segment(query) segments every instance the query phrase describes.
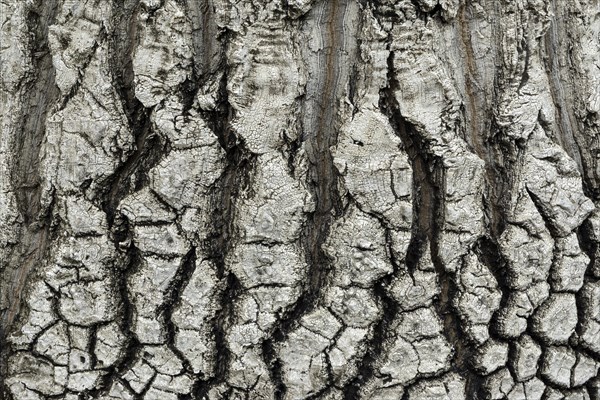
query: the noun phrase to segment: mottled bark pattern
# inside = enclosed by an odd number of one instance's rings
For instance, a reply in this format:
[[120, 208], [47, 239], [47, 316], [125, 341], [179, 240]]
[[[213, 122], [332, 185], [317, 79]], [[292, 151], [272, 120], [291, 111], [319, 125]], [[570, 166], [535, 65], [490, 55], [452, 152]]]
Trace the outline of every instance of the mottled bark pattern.
[[64, 399], [232, 399], [423, 400], [427, 399], [600, 400], [600, 46], [600, 1], [588, 0], [1, 0], [0, 267], [0, 397], [15, 400]]

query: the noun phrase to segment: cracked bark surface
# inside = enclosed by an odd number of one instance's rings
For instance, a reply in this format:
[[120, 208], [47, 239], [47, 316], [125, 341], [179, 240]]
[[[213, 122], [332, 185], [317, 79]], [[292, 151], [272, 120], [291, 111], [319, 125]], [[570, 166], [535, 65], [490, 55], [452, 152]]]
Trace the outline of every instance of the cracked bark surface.
[[449, 400], [472, 399], [600, 399], [600, 161], [600, 6], [597, 0], [290, 0], [284, 1], [252, 0], [0, 0], [1, 113], [0, 162], [0, 397], [13, 400], [64, 399], [312, 399]]

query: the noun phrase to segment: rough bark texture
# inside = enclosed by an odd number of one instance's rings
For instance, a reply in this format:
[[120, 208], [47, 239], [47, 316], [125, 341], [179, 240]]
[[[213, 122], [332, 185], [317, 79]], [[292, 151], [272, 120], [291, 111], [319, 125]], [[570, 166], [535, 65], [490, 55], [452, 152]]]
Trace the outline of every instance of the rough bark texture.
[[600, 183], [600, 2], [596, 0], [1, 0], [0, 273], [1, 394], [5, 399], [212, 399], [449, 399], [600, 399]]

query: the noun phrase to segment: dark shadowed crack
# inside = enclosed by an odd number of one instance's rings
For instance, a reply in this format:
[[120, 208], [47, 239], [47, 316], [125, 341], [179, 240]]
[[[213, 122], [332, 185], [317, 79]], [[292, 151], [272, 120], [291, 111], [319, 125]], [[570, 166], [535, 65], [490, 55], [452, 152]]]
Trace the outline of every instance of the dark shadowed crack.
[[308, 278], [303, 292], [294, 305], [285, 312], [275, 326], [271, 339], [267, 340], [263, 346], [265, 362], [269, 368], [271, 379], [276, 388], [276, 399], [282, 399], [287, 391], [281, 377], [281, 363], [274, 349], [287, 338], [288, 334], [296, 327], [300, 318], [315, 307], [320, 300], [322, 292], [327, 285], [328, 274], [331, 270], [331, 261], [323, 249], [333, 220], [343, 215], [344, 211], [337, 189], [339, 174], [333, 163], [333, 157], [329, 149], [337, 143], [339, 124], [336, 116], [339, 109], [337, 100], [340, 90], [340, 82], [345, 82], [347, 77], [342, 74], [340, 64], [343, 60], [341, 50], [344, 46], [344, 18], [350, 0], [332, 0], [317, 5], [309, 13], [322, 28], [323, 51], [309, 55], [315, 57], [318, 65], [323, 66], [322, 70], [309, 72], [306, 89], [307, 93], [318, 93], [318, 95], [300, 98], [303, 110], [313, 109], [316, 115], [310, 115], [308, 119], [298, 121], [304, 130], [299, 143], [288, 142], [290, 153], [289, 164], [292, 172], [293, 158], [298, 148], [303, 146], [308, 162], [307, 185], [315, 200], [315, 210], [308, 215], [301, 234], [301, 242], [303, 246], [308, 267]]
[[[193, 399], [205, 399], [212, 388], [225, 382], [230, 364], [231, 353], [227, 345], [226, 334], [233, 321], [234, 315], [235, 299], [242, 293], [242, 287], [235, 275], [228, 270], [225, 260], [232, 244], [232, 240], [237, 234], [233, 224], [236, 202], [242, 193], [251, 191], [253, 174], [257, 156], [250, 151], [242, 139], [238, 137], [230, 122], [233, 117], [233, 109], [229, 103], [227, 87], [228, 74], [225, 56], [225, 51], [233, 33], [224, 29], [214, 38], [203, 38], [200, 34], [201, 43], [195, 42], [196, 49], [201, 49], [200, 53], [207, 51], [218, 51], [215, 49], [205, 50], [206, 40], [211, 42], [216, 39], [220, 47], [217, 65], [225, 70], [220, 79], [215, 110], [202, 110], [201, 115], [217, 138], [221, 147], [225, 150], [225, 166], [223, 172], [214, 185], [210, 195], [210, 217], [212, 230], [206, 243], [202, 243], [204, 254], [215, 264], [217, 277], [224, 288], [219, 298], [219, 307], [215, 317], [208, 322], [212, 327], [217, 352], [213, 377], [201, 377], [195, 382], [191, 395]], [[213, 72], [205, 70], [208, 66], [196, 59], [200, 82], [204, 80]]]
[[221, 38], [219, 37], [221, 28], [217, 24], [215, 16], [215, 11], [214, 0], [185, 0], [184, 2], [187, 10], [191, 16], [192, 28], [192, 36], [195, 58], [195, 73], [199, 78], [199, 83], [207, 82], [209, 77], [220, 70], [220, 66], [224, 53]]
[[242, 287], [236, 276], [232, 273], [228, 273], [226, 280], [226, 285], [220, 299], [220, 305], [218, 313], [212, 322], [217, 354], [215, 362], [216, 366], [214, 377], [207, 379], [201, 379], [196, 381], [192, 393], [196, 399], [203, 399], [207, 398], [208, 393], [213, 387], [226, 381], [228, 371], [231, 357], [231, 353], [227, 345], [226, 334], [235, 316], [235, 300], [242, 292]]
[[458, 291], [454, 274], [448, 271], [444, 265], [439, 253], [439, 246], [444, 220], [444, 172], [442, 160], [429, 153], [427, 143], [421, 138], [416, 129], [402, 115], [394, 92], [400, 89], [395, 75], [394, 60], [394, 52], [390, 51], [388, 59], [388, 87], [382, 90], [380, 107], [387, 115], [394, 130], [402, 142], [411, 162], [413, 173], [413, 202], [414, 212], [413, 231], [409, 248], [416, 252], [423, 237], [429, 238], [432, 261], [439, 279], [441, 292], [439, 298], [433, 304], [443, 321], [444, 335], [454, 349], [454, 354], [452, 364], [454, 371], [466, 378], [468, 387], [474, 386], [471, 382], [479, 378], [469, 370], [467, 362], [471, 350], [462, 336], [460, 322], [452, 304], [453, 299]]
[[393, 251], [392, 232], [385, 219], [376, 213], [364, 211], [356, 201], [355, 204], [360, 211], [378, 220], [385, 232], [386, 252], [393, 267], [393, 271], [374, 282], [373, 288], [373, 292], [378, 304], [381, 304], [381, 317], [375, 324], [372, 337], [366, 344], [367, 351], [359, 364], [358, 373], [343, 389], [345, 400], [351, 400], [359, 397], [359, 393], [365, 384], [373, 377], [375, 372], [374, 367], [376, 362], [382, 355], [384, 351], [384, 345], [390, 334], [390, 328], [399, 311], [399, 306], [397, 302], [388, 292], [388, 288], [392, 281], [397, 275], [401, 268], [400, 263], [396, 258]]
[[33, 269], [38, 265], [44, 256], [47, 247], [52, 209], [54, 205], [54, 198], [47, 209], [43, 209], [40, 202], [42, 193], [39, 165], [40, 150], [45, 137], [46, 116], [58, 99], [59, 91], [55, 83], [55, 70], [52, 63], [52, 58], [48, 44], [48, 27], [54, 23], [58, 10], [58, 2], [53, 0], [31, 4], [28, 8], [26, 22], [32, 45], [30, 51], [32, 55], [31, 63], [36, 74], [23, 82], [24, 103], [22, 117], [22, 129], [15, 137], [13, 152], [14, 162], [10, 177], [15, 193], [18, 210], [23, 224], [17, 240], [18, 245], [13, 248], [9, 258], [8, 268], [0, 271], [0, 290], [12, 293], [7, 298], [8, 304], [2, 304], [0, 319], [0, 390], [4, 390], [4, 379], [6, 375], [7, 359], [10, 349], [5, 339], [7, 334], [11, 331], [15, 318], [20, 312], [23, 290]]
[[[135, 140], [135, 148], [128, 154], [122, 154], [128, 158], [102, 183], [105, 189], [101, 196], [101, 206], [107, 217], [111, 237], [116, 249], [122, 256], [116, 262], [121, 265], [117, 270], [118, 293], [120, 300], [119, 325], [126, 338], [125, 346], [116, 364], [110, 367], [109, 372], [102, 379], [100, 384], [94, 393], [106, 393], [114, 382], [134, 364], [141, 347], [132, 329], [133, 325], [134, 307], [131, 301], [128, 289], [128, 278], [136, 272], [144, 261], [140, 251], [133, 244], [133, 227], [125, 216], [120, 213], [118, 209], [121, 200], [131, 192], [145, 186], [148, 172], [160, 159], [167, 150], [164, 143], [158, 136], [152, 135], [149, 116], [150, 112], [135, 97], [133, 80], [134, 76], [132, 60], [132, 53], [136, 43], [136, 17], [139, 7], [139, 1], [114, 2], [114, 18], [116, 26], [109, 43], [109, 62], [115, 72], [113, 78], [132, 134]], [[133, 175], [138, 179], [132, 182]], [[125, 387], [130, 386], [124, 381]]]
[[22, 121], [22, 132], [16, 136], [15, 149], [15, 162], [11, 177], [13, 185], [16, 191], [17, 205], [22, 216], [24, 224], [28, 225], [34, 222], [41, 210], [40, 200], [41, 192], [40, 184], [39, 161], [40, 150], [45, 137], [46, 121], [46, 116], [58, 99], [59, 91], [55, 83], [56, 72], [52, 63], [52, 58], [48, 43], [48, 27], [54, 23], [58, 9], [57, 0], [52, 0], [32, 6], [28, 13], [27, 19], [29, 31], [33, 36], [32, 61], [34, 69], [39, 73], [25, 84], [28, 88]]
[[[128, 285], [129, 277], [135, 273], [140, 267], [143, 262], [143, 258], [140, 251], [135, 246], [131, 245], [127, 250], [126, 256], [127, 262], [125, 267], [121, 273], [121, 277], [117, 281], [117, 286], [120, 299], [119, 314], [118, 320], [120, 329], [126, 337], [124, 347], [117, 362], [108, 369], [108, 373], [102, 377], [101, 383], [90, 394], [94, 398], [96, 394], [103, 394], [110, 390], [111, 385], [116, 381], [134, 364], [138, 356], [141, 346], [132, 329], [133, 327], [135, 307], [132, 302], [129, 296]], [[126, 220], [119, 226], [127, 226], [127, 242], [131, 241], [132, 232], [129, 228], [129, 224], [125, 217], [119, 215], [119, 218], [123, 218]], [[126, 380], [121, 381], [133, 392]]]
[[[584, 277], [584, 285], [590, 283], [599, 282], [598, 278], [593, 272], [598, 261], [597, 257], [599, 245], [598, 240], [594, 233], [592, 223], [589, 218], [577, 229], [577, 236], [580, 247], [585, 254], [589, 257], [589, 262]], [[585, 319], [585, 310], [590, 308], [584, 296], [579, 292], [576, 296], [578, 319], [576, 330], [576, 334], [571, 338], [570, 343], [576, 350], [600, 362], [600, 354], [595, 353], [580, 344], [578, 338], [582, 332], [582, 323]]]
[[[139, 10], [139, 4], [137, 0], [124, 2], [114, 2], [116, 26], [109, 48], [110, 57], [109, 61], [115, 74], [114, 78], [129, 125], [130, 130], [135, 142], [135, 147], [125, 160], [103, 184], [107, 188], [103, 194], [102, 207], [107, 216], [109, 227], [112, 227], [120, 201], [133, 190], [138, 190], [147, 184], [147, 173], [169, 151], [165, 141], [151, 131], [150, 117], [151, 109], [146, 109], [135, 96], [134, 85], [134, 76], [132, 56], [137, 40], [136, 33], [137, 14]], [[135, 173], [136, 182], [130, 182]]]
[[[131, 191], [140, 189], [147, 184], [147, 172], [153, 167], [158, 164], [160, 160], [168, 151], [165, 141], [157, 135], [151, 132], [149, 114], [149, 110], [145, 109], [139, 101], [135, 100], [135, 105], [130, 116], [131, 130], [135, 139], [135, 149], [124, 162], [107, 179], [105, 185], [106, 191], [103, 195], [102, 208], [106, 214], [109, 223], [109, 227], [112, 227], [117, 212], [117, 208], [123, 198], [127, 196]], [[131, 180], [134, 175], [136, 179], [133, 186]]]
[[242, 141], [238, 141], [235, 134], [227, 127], [222, 127], [223, 131], [217, 131], [220, 142], [230, 144], [226, 149], [226, 164], [223, 174], [216, 183], [211, 209], [213, 209], [212, 222], [214, 234], [209, 240], [208, 247], [208, 256], [215, 264], [217, 271], [217, 278], [224, 283], [225, 287], [220, 297], [220, 304], [216, 315], [211, 322], [217, 351], [215, 377], [197, 380], [193, 392], [196, 398], [203, 399], [211, 388], [225, 381], [230, 361], [230, 352], [227, 345], [226, 333], [234, 315], [235, 300], [241, 292], [242, 286], [233, 273], [227, 270], [225, 259], [230, 249], [233, 232], [233, 217], [235, 210], [235, 199], [239, 197], [241, 192], [251, 188], [251, 178], [256, 156], [251, 153]]
[[177, 356], [184, 366], [185, 371], [193, 374], [193, 370], [188, 360], [183, 354], [175, 345], [175, 337], [177, 332], [177, 328], [172, 320], [172, 316], [175, 304], [178, 302], [181, 294], [189, 282], [197, 266], [196, 253], [196, 247], [192, 247], [188, 253], [182, 258], [180, 266], [177, 271], [175, 276], [171, 281], [165, 293], [165, 299], [163, 303], [157, 310], [157, 318], [163, 320], [166, 327], [166, 331], [167, 335], [166, 340], [167, 347]]
[[[288, 162], [288, 172], [293, 179], [295, 177], [297, 157], [301, 147], [301, 139], [299, 138], [293, 139], [289, 138], [286, 131], [284, 129], [283, 134], [283, 138], [285, 145], [281, 150], [282, 155]], [[297, 107], [301, 107], [301, 101], [298, 101]]]
[[419, 2], [418, 0], [410, 0], [414, 7], [416, 11], [418, 18], [423, 20], [427, 22], [431, 18], [439, 17], [443, 9], [439, 2], [429, 10], [425, 10]]
[[599, 244], [598, 239], [600, 238], [595, 237], [594, 230], [592, 222], [589, 218], [584, 221], [576, 231], [579, 245], [582, 251], [588, 256], [590, 261], [587, 268], [586, 275], [591, 275], [591, 271], [595, 266], [597, 262], [597, 253], [599, 248]]
[[[487, 235], [480, 237], [473, 247], [473, 250], [480, 262], [487, 267], [494, 277], [501, 292], [501, 297], [498, 309], [494, 313], [490, 322], [488, 331], [491, 337], [499, 341], [505, 341], [497, 332], [498, 320], [500, 313], [507, 305], [509, 295], [511, 291], [508, 284], [507, 267], [507, 262], [498, 245], [494, 238]], [[482, 395], [483, 387], [482, 389], [483, 380], [474, 375], [469, 377], [467, 384], [467, 393], [474, 395], [478, 393]], [[515, 374], [510, 367], [511, 363], [508, 363], [511, 374]]]
[[380, 99], [379, 106], [382, 113], [386, 115], [395, 133], [400, 139], [408, 156], [413, 174], [412, 179], [413, 183], [412, 194], [413, 216], [411, 238], [407, 251], [406, 264], [410, 272], [415, 270], [416, 266], [422, 255], [422, 243], [431, 236], [433, 220], [428, 211], [432, 209], [434, 186], [425, 155], [425, 151], [418, 139], [411, 124], [403, 118], [399, 110], [399, 106], [394, 95], [397, 85], [394, 73], [393, 61], [394, 53], [390, 52], [388, 59], [388, 86], [380, 91]]
[[305, 130], [303, 143], [309, 161], [308, 184], [315, 197], [315, 211], [309, 215], [302, 236], [309, 267], [309, 281], [305, 300], [313, 304], [307, 308], [313, 308], [324, 286], [327, 268], [330, 262], [322, 247], [328, 235], [332, 221], [343, 214], [343, 208], [337, 189], [339, 174], [333, 163], [333, 157], [329, 149], [337, 143], [339, 124], [336, 119], [338, 83], [347, 77], [340, 76], [340, 59], [339, 50], [343, 44], [343, 28], [345, 11], [348, 6], [348, 0], [334, 0], [323, 3], [320, 23], [324, 24], [323, 37], [325, 51], [316, 55], [320, 60], [319, 65], [324, 65], [324, 71], [313, 71], [309, 78], [317, 81], [312, 83], [323, 95], [315, 97], [317, 115], [307, 124], [303, 124]]

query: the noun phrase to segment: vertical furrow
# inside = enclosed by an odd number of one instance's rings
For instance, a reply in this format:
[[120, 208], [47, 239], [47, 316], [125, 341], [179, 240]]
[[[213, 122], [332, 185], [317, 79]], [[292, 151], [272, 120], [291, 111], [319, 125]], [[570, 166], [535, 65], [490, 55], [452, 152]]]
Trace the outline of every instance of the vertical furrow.
[[[48, 30], [57, 15], [57, 2], [29, 4], [23, 2], [1, 3], [2, 43], [9, 46], [3, 48], [2, 85], [2, 134], [0, 147], [2, 180], [0, 188], [2, 208], [0, 220], [1, 227], [0, 286], [0, 348], [0, 359], [6, 361], [8, 347], [6, 339], [21, 311], [25, 288], [36, 265], [43, 259], [48, 242], [50, 204], [41, 204], [41, 178], [38, 171], [40, 150], [45, 134], [45, 122], [47, 114], [57, 100], [58, 94], [54, 82], [54, 73], [48, 41]], [[0, 375], [4, 377], [6, 373], [4, 366]]]
[[[302, 240], [308, 266], [308, 276], [303, 295], [285, 322], [277, 340], [277, 348], [282, 381], [286, 390], [281, 398], [339, 398], [346, 383], [357, 373], [357, 361], [365, 348], [351, 349], [345, 346], [361, 345], [368, 334], [373, 307], [367, 291], [339, 286], [339, 262], [330, 247], [349, 244], [339, 242], [341, 233], [347, 229], [342, 221], [357, 213], [345, 208], [348, 204], [339, 192], [342, 185], [331, 148], [338, 143], [339, 133], [345, 117], [352, 115], [349, 106], [339, 99], [348, 95], [349, 80], [355, 58], [359, 8], [357, 3], [350, 1], [318, 2], [306, 15], [299, 36], [300, 41], [310, 40], [309, 45], [300, 47], [306, 73], [305, 93], [302, 103], [302, 133], [300, 147], [307, 169], [305, 179], [314, 201], [314, 207], [303, 229]], [[351, 327], [343, 315], [342, 297], [349, 301], [366, 301], [364, 309], [370, 314], [369, 319]], [[294, 349], [303, 342], [306, 350], [297, 355]], [[312, 368], [314, 373], [309, 379], [305, 372]], [[361, 311], [356, 310], [357, 315], [347, 317], [354, 320]]]
[[[39, 132], [45, 132], [44, 138], [37, 138], [42, 148], [33, 143], [25, 143], [27, 151], [40, 152], [36, 157], [39, 161], [29, 163], [40, 173], [39, 200], [31, 203], [39, 206], [52, 222], [53, 234], [47, 257], [36, 266], [35, 278], [29, 286], [27, 301], [29, 311], [10, 339], [12, 354], [10, 358], [11, 378], [6, 382], [13, 399], [36, 394], [56, 396], [72, 391], [86, 392], [95, 390], [108, 369], [115, 363], [124, 338], [116, 321], [119, 307], [115, 273], [120, 260], [112, 241], [108, 222], [101, 206], [102, 185], [114, 173], [130, 150], [131, 140], [128, 130], [120, 128], [126, 120], [113, 87], [112, 75], [103, 61], [108, 58], [108, 44], [105, 29], [111, 16], [111, 5], [103, 1], [100, 13], [92, 15], [90, 8], [82, 7], [78, 15], [69, 15], [68, 5], [49, 3], [58, 13], [44, 34], [53, 68], [46, 69], [51, 77], [38, 79], [38, 84], [51, 84], [53, 89], [42, 93], [56, 93], [55, 103], [47, 114], [42, 110], [35, 116], [46, 118], [38, 122]], [[111, 338], [107, 348], [117, 354], [107, 354], [102, 342], [106, 335]], [[73, 36], [82, 38], [81, 42], [73, 42]], [[114, 139], [117, 146], [105, 146]], [[95, 91], [100, 85], [104, 90]], [[35, 373], [30, 375], [33, 364]], [[72, 52], [77, 45], [77, 53]]]
[[[231, 232], [224, 260], [224, 270], [238, 286], [230, 301], [228, 317], [223, 329], [224, 343], [229, 355], [222, 382], [212, 389], [212, 396], [256, 396], [262, 398], [279, 398], [285, 389], [273, 368], [277, 363], [271, 338], [275, 331], [280, 330], [281, 318], [289, 313], [302, 294], [302, 287], [307, 277], [306, 255], [301, 239], [302, 230], [313, 207], [312, 200], [305, 181], [307, 163], [301, 155], [297, 160], [288, 145], [301, 135], [297, 117], [297, 100], [303, 93], [304, 67], [299, 61], [299, 51], [295, 29], [297, 22], [281, 18], [284, 10], [273, 4], [273, 14], [261, 9], [244, 8], [240, 21], [242, 27], [232, 24], [225, 12], [229, 6], [222, 4], [218, 7], [223, 13], [216, 17], [222, 27], [232, 31], [226, 56], [227, 64], [227, 95], [231, 110], [230, 130], [246, 151], [249, 159], [247, 182], [239, 191], [231, 215]], [[255, 20], [253, 13], [263, 14]]]

